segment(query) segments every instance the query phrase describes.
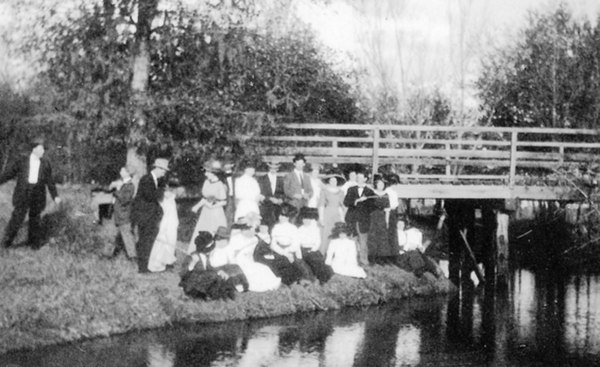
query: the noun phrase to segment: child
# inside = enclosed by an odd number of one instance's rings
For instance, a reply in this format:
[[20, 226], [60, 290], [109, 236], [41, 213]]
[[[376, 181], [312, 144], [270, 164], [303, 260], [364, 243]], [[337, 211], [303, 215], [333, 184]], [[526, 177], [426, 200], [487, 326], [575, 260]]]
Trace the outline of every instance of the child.
[[317, 278], [322, 284], [326, 282], [332, 277], [333, 273], [332, 269], [326, 264], [323, 254], [319, 251], [321, 243], [321, 236], [320, 229], [317, 223], [318, 217], [318, 212], [316, 208], [311, 208], [305, 207], [301, 209], [299, 217], [303, 224], [298, 229], [297, 234], [301, 249], [303, 259]]
[[336, 274], [352, 277], [361, 278], [366, 278], [366, 272], [358, 264], [356, 242], [347, 236], [350, 232], [345, 223], [339, 222], [334, 225], [331, 236], [332, 240], [330, 242], [325, 263], [330, 266]]

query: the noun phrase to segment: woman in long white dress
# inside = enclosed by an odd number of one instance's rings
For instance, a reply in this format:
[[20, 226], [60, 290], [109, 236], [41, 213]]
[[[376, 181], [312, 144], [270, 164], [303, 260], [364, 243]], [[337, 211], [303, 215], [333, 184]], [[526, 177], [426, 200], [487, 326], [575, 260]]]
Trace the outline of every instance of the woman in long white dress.
[[179, 222], [175, 198], [175, 194], [170, 190], [165, 191], [163, 199], [160, 204], [163, 210], [163, 214], [159, 228], [159, 232], [156, 238], [151, 251], [148, 263], [148, 269], [152, 272], [160, 272], [166, 270], [167, 266], [175, 265], [176, 259], [175, 254], [177, 242], [177, 233]]
[[202, 187], [202, 198], [191, 210], [195, 212], [201, 211], [199, 216], [188, 247], [188, 253], [193, 253], [195, 250], [195, 240], [198, 233], [202, 231], [206, 231], [215, 234], [219, 227], [227, 227], [227, 222], [224, 209], [227, 202], [227, 187], [221, 180], [220, 182], [218, 175], [221, 171], [221, 162], [213, 160], [208, 162], [204, 166], [205, 174], [206, 178]]
[[235, 180], [234, 191], [236, 202], [236, 209], [234, 217], [234, 221], [236, 221], [240, 218], [245, 216], [249, 213], [260, 213], [259, 206], [259, 202], [265, 198], [261, 193], [259, 185], [254, 176], [255, 174], [255, 169], [252, 165], [247, 164], [244, 169], [244, 174]]
[[253, 257], [254, 251], [258, 243], [258, 238], [255, 234], [254, 229], [246, 224], [234, 224], [232, 233], [227, 247], [229, 263], [239, 265], [248, 282], [248, 291], [261, 292], [277, 289], [281, 283], [281, 279], [274, 274], [268, 266], [255, 262]]

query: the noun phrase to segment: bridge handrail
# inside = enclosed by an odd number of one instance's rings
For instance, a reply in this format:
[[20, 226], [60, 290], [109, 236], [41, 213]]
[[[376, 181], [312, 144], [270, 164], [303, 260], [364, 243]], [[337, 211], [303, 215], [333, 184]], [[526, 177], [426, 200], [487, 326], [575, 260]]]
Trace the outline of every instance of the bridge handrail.
[[[517, 168], [539, 168], [551, 171], [561, 166], [576, 165], [592, 161], [596, 156], [600, 156], [600, 131], [591, 129], [538, 128], [513, 127], [380, 125], [343, 124], [291, 123], [285, 125], [281, 134], [256, 138], [255, 142], [268, 148], [265, 160], [288, 162], [293, 152], [303, 152], [310, 161], [324, 163], [364, 163], [371, 164], [375, 173], [381, 164], [415, 165], [437, 167], [443, 174], [425, 172], [428, 177], [435, 176], [442, 180], [478, 177], [496, 180], [502, 176], [510, 186], [517, 180]], [[472, 167], [468, 174], [460, 174], [461, 169]], [[412, 139], [405, 133], [420, 133]], [[347, 136], [353, 131], [359, 136]], [[308, 131], [316, 134], [307, 135]]]

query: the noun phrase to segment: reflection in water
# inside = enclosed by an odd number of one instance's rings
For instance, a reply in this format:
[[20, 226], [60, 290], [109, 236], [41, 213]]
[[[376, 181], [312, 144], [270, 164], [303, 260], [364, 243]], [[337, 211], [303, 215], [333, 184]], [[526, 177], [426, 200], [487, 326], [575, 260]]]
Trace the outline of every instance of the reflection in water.
[[165, 345], [160, 344], [156, 343], [149, 343], [147, 347], [147, 354], [146, 365], [149, 367], [172, 367], [174, 364], [174, 356], [172, 352], [167, 349]]
[[208, 325], [193, 325], [96, 340], [68, 346], [46, 348], [0, 356], [0, 366], [141, 366], [162, 367], [201, 366], [417, 366], [585, 366], [600, 365], [600, 282], [600, 277], [582, 275], [562, 277], [558, 271], [553, 274], [537, 274], [524, 270], [517, 270], [508, 293], [465, 291], [447, 298], [411, 300], [397, 304], [363, 310], [353, 309], [337, 312], [309, 314], [266, 320]]

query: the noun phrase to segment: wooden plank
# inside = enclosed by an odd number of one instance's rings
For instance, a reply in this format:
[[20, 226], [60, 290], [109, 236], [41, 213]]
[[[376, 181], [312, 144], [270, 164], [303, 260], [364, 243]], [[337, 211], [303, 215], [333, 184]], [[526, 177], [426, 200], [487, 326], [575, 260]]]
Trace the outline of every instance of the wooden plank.
[[582, 194], [569, 187], [557, 186], [525, 186], [517, 185], [510, 187], [505, 185], [501, 186], [495, 185], [461, 185], [439, 184], [401, 184], [397, 186], [397, 191], [400, 198], [414, 199], [418, 198], [445, 199], [517, 199], [540, 200], [557, 200], [561, 201], [582, 200]]
[[330, 124], [308, 123], [290, 123], [283, 126], [288, 129], [311, 130], [354, 130], [359, 131], [372, 130], [375, 125], [381, 130], [395, 131], [446, 132], [465, 132], [481, 134], [484, 133], [496, 134], [517, 132], [516, 133], [540, 134], [555, 135], [580, 135], [599, 136], [600, 134], [597, 130], [591, 129], [542, 128], [518, 128], [496, 127], [468, 126], [424, 126], [402, 125], [385, 125], [381, 124], [377, 125], [359, 124]]

